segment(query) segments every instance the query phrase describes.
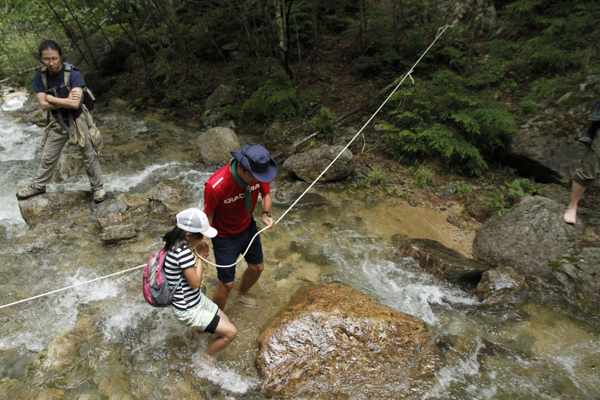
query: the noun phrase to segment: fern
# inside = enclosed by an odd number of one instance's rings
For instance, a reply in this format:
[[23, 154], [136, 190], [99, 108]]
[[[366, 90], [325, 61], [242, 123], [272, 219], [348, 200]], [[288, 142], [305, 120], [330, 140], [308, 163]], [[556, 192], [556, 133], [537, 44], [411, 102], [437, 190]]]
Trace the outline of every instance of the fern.
[[244, 104], [242, 110], [252, 113], [256, 119], [269, 122], [279, 118], [295, 117], [300, 102], [298, 90], [293, 85], [293, 83], [280, 65], [273, 59], [268, 59], [270, 66], [270, 71], [269, 75], [261, 80], [258, 87]]
[[430, 157], [437, 157], [449, 170], [479, 176], [487, 167], [489, 158], [493, 157], [495, 150], [504, 146], [506, 141], [517, 130], [514, 118], [505, 108], [503, 104], [491, 101], [486, 103], [480, 94], [470, 92], [464, 85], [464, 79], [450, 71], [441, 71], [435, 75], [431, 82], [418, 82], [414, 87], [403, 89], [394, 95], [393, 102], [397, 106], [387, 112], [394, 123], [382, 123], [384, 130], [384, 137], [387, 141], [387, 151], [400, 161]]

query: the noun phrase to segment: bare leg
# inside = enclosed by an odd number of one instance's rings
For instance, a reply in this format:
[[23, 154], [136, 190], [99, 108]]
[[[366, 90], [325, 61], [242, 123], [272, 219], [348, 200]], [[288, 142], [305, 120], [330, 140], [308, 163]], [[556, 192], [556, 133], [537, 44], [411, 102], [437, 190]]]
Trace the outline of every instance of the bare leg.
[[245, 305], [255, 308], [257, 304], [256, 300], [249, 298], [244, 297], [250, 289], [258, 280], [264, 268], [264, 263], [258, 264], [252, 264], [248, 263], [248, 267], [244, 272], [241, 281], [237, 294], [238, 296], [238, 300]]
[[219, 281], [215, 290], [213, 294], [213, 302], [222, 310], [223, 310], [227, 301], [228, 295], [232, 289], [234, 284], [234, 281], [226, 283]]
[[566, 211], [564, 215], [564, 221], [569, 224], [576, 224], [576, 218], [577, 212], [578, 202], [587, 188], [587, 187], [576, 181], [573, 181], [570, 204], [568, 206]]
[[237, 334], [237, 331], [235, 327], [230, 321], [226, 315], [220, 310], [218, 310], [218, 314], [220, 318], [219, 324], [215, 330], [215, 334], [218, 336], [208, 347], [204, 352], [203, 355], [206, 358], [210, 358], [214, 357], [217, 353], [223, 349], [234, 340]]

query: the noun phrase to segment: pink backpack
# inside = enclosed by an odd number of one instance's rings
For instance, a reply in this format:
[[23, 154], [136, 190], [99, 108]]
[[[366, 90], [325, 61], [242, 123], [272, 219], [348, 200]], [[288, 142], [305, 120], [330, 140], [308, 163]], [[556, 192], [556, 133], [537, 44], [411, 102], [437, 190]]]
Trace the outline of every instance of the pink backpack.
[[163, 267], [166, 255], [165, 249], [161, 249], [151, 255], [143, 273], [143, 292], [145, 300], [151, 305], [155, 307], [165, 307], [171, 305], [175, 292], [183, 279], [183, 275], [173, 287], [170, 287], [166, 278]]

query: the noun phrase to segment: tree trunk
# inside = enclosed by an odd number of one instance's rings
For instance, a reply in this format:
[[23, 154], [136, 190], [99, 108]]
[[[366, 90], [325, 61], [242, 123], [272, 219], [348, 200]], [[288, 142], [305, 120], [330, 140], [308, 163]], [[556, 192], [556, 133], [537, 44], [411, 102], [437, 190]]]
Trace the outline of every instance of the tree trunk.
[[311, 0], [311, 16], [312, 24], [313, 46], [313, 53], [314, 51], [317, 55], [319, 51], [319, 41], [318, 18], [318, 8], [316, 0]]
[[[293, 74], [289, 66], [289, 38], [288, 23], [289, 13], [286, 13], [286, 7], [285, 0], [274, 0], [276, 21], [278, 30], [278, 57], [281, 65], [289, 76], [293, 78]], [[289, 6], [291, 10], [293, 0], [291, 0]]]
[[365, 0], [358, 0], [359, 10], [359, 41], [361, 52], [365, 53], [367, 44], [367, 29]]

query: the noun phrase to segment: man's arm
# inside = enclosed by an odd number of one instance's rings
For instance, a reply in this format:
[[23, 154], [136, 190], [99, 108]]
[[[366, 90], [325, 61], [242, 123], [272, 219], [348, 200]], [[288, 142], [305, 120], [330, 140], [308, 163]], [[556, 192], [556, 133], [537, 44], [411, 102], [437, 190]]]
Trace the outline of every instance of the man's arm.
[[55, 110], [61, 108], [75, 109], [79, 108], [83, 92], [82, 87], [76, 87], [72, 89], [67, 98], [59, 98], [52, 95], [41, 92], [37, 92], [37, 98], [41, 108], [45, 111], [50, 110]]
[[[272, 197], [270, 193], [269, 193], [265, 195], [264, 195], [261, 202], [262, 210], [264, 212], [270, 212], [272, 205]], [[267, 214], [263, 213], [261, 216], [261, 220], [265, 225], [269, 227], [269, 229], [273, 228], [275, 224], [275, 222], [273, 218], [268, 216]]]

